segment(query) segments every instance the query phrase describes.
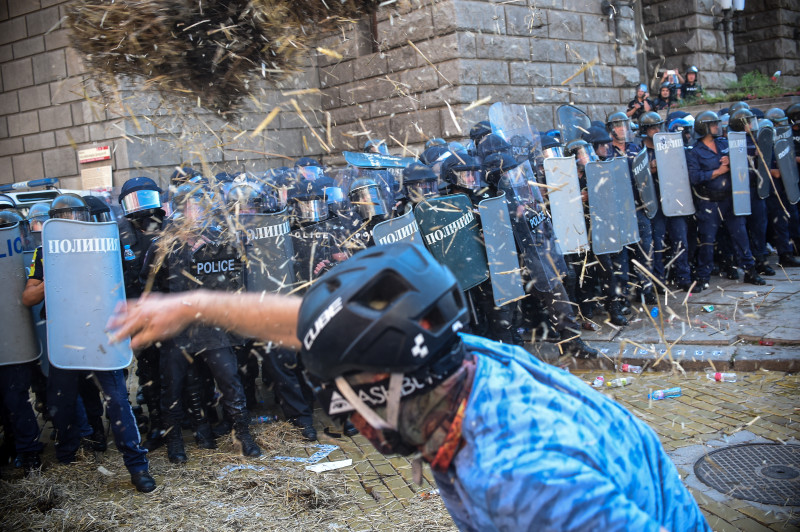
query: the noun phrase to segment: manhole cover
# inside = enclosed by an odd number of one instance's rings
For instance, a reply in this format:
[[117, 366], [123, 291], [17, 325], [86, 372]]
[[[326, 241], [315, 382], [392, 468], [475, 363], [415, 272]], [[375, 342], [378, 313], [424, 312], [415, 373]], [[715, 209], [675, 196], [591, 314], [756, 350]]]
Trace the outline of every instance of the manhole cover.
[[785, 506], [800, 506], [800, 445], [764, 444], [744, 444], [711, 451], [695, 463], [694, 472], [702, 482], [719, 491], [735, 498], [769, 504]]

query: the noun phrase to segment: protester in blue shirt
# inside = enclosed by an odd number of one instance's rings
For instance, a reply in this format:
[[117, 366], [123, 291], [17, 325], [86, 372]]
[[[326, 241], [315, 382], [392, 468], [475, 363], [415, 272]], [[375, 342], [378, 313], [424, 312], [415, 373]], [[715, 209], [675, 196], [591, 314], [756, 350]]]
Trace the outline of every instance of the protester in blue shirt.
[[296, 297], [199, 292], [141, 300], [120, 313], [110, 324], [119, 339], [131, 335], [134, 348], [176, 333], [196, 320], [301, 349], [305, 371], [329, 416], [348, 416], [382, 453], [418, 453], [430, 464], [446, 506], [460, 530], [629, 530], [664, 531], [711, 530], [653, 431], [618, 404], [564, 371], [539, 361], [523, 349], [458, 332], [469, 321], [464, 296], [451, 272], [414, 244], [401, 243], [364, 249], [320, 278], [302, 299]]

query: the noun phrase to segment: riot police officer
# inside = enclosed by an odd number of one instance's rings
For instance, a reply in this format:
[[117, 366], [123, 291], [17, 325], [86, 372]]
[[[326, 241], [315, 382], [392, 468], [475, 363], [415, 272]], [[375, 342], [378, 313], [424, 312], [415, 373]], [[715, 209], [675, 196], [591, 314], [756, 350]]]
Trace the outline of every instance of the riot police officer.
[[735, 215], [733, 211], [729, 151], [727, 139], [721, 136], [720, 118], [714, 111], [704, 111], [697, 116], [694, 126], [695, 132], [699, 139], [687, 154], [687, 163], [695, 200], [697, 227], [700, 243], [697, 253], [697, 291], [708, 288], [710, 275], [713, 267], [714, 245], [719, 227], [723, 223], [729, 235], [736, 260], [745, 271], [744, 281], [751, 284], [762, 285], [766, 284], [755, 269], [755, 261], [750, 249], [744, 217]]
[[698, 80], [699, 73], [696, 66], [691, 66], [686, 69], [684, 78], [686, 78], [680, 89], [681, 98], [688, 102], [697, 98], [702, 94], [703, 90]]
[[438, 195], [439, 191], [437, 183], [438, 177], [436, 173], [427, 165], [420, 162], [413, 162], [402, 170], [403, 185], [398, 198], [398, 205], [397, 209], [398, 214], [404, 214], [412, 210], [415, 205], [424, 200]]
[[[107, 402], [107, 410], [116, 445], [123, 455], [124, 462], [131, 475], [131, 481], [139, 492], [152, 492], [157, 485], [148, 470], [147, 451], [140, 446], [140, 437], [136, 422], [128, 400], [127, 388], [122, 370], [92, 371], [93, 381], [99, 384]], [[75, 455], [80, 445], [80, 428], [77, 422], [77, 401], [79, 385], [89, 377], [90, 372], [78, 370], [67, 370], [51, 365], [48, 380], [48, 406], [56, 433], [56, 456], [60, 463], [70, 463], [75, 461]], [[61, 218], [89, 222], [89, 209], [82, 197], [75, 194], [62, 194], [52, 201], [49, 213], [50, 218]], [[44, 278], [42, 248], [38, 248], [34, 256], [34, 263], [21, 299], [25, 305], [32, 306], [44, 300]]]

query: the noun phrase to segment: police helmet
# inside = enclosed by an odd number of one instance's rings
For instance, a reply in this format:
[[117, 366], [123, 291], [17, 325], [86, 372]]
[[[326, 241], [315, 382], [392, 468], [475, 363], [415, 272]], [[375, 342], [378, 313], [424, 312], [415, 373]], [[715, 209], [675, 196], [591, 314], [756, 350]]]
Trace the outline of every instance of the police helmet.
[[419, 157], [420, 162], [429, 166], [431, 166], [449, 155], [449, 148], [445, 145], [440, 145], [436, 144], [425, 149]]
[[296, 161], [294, 166], [297, 173], [298, 178], [304, 180], [312, 182], [323, 176], [323, 169], [320, 163], [315, 159], [308, 157], [302, 157]]
[[261, 185], [254, 182], [247, 181], [239, 183], [234, 183], [227, 192], [226, 199], [227, 208], [232, 212], [238, 212], [244, 214], [255, 214], [263, 212], [263, 208], [265, 203]]
[[613, 124], [620, 122], [630, 122], [630, 118], [625, 114], [627, 113], [620, 111], [609, 114], [607, 117], [605, 124], [609, 132], [611, 132], [613, 128]]
[[473, 157], [463, 154], [454, 154], [450, 156], [442, 163], [441, 172], [442, 179], [455, 186], [473, 191], [477, 191], [481, 186], [481, 165]]
[[754, 132], [758, 130], [758, 120], [751, 110], [742, 108], [732, 113], [729, 119], [729, 127], [731, 131], [740, 132], [745, 132], [748, 125], [750, 130]]
[[[298, 316], [297, 335], [302, 345], [301, 358], [308, 375], [325, 382], [354, 372], [386, 373], [410, 373], [435, 364], [448, 354], [458, 338], [456, 332], [468, 323], [467, 309], [460, 287], [450, 270], [436, 261], [427, 251], [413, 244], [401, 242], [392, 245], [368, 248], [339, 264], [313, 284], [303, 299]], [[457, 360], [452, 370], [461, 364]]]
[[176, 186], [189, 182], [195, 182], [202, 178], [202, 173], [189, 166], [184, 167], [180, 167], [175, 170], [170, 177], [170, 184]]
[[473, 126], [470, 131], [469, 135], [471, 140], [476, 144], [485, 136], [491, 133], [492, 129], [490, 123], [487, 121], [480, 121]]
[[587, 163], [599, 160], [593, 148], [589, 143], [582, 139], [577, 139], [568, 143], [565, 148], [565, 154], [568, 156], [575, 156], [576, 165], [579, 170], [582, 171]]
[[685, 118], [675, 118], [670, 121], [668, 125], [668, 132], [676, 132], [683, 131], [686, 129], [691, 129], [693, 125], [693, 122], [688, 120]]
[[90, 221], [90, 211], [84, 199], [80, 196], [74, 193], [65, 193], [58, 196], [51, 202], [48, 214], [51, 219], [69, 219], [86, 222]]
[[[750, 109], [750, 105], [746, 102], [740, 101], [731, 105], [727, 110], [728, 113], [732, 115], [736, 111], [743, 109]], [[719, 114], [724, 114], [722, 109]]]
[[769, 119], [763, 118], [765, 119], [759, 119], [758, 122], [758, 126], [759, 130], [761, 129], [770, 128], [774, 128], [774, 124]]
[[693, 65], [691, 66], [690, 66], [686, 69], [686, 73], [693, 73], [697, 74], [699, 72], [697, 67]]
[[155, 182], [151, 178], [142, 176], [130, 179], [124, 183], [121, 189], [119, 197], [119, 203], [125, 216], [130, 218], [151, 216], [154, 210], [161, 209], [162, 207], [160, 195], [162, 191]]
[[[632, 140], [631, 135], [631, 125], [629, 117], [623, 112], [620, 111], [609, 114], [606, 120], [606, 130], [619, 141], [627, 141]], [[621, 125], [625, 130], [620, 134], [619, 129]]]
[[437, 181], [438, 177], [434, 171], [428, 166], [420, 162], [413, 162], [403, 169], [402, 173], [405, 197], [413, 203], [417, 203], [423, 199], [436, 196], [438, 192]]
[[542, 158], [545, 159], [553, 157], [564, 157], [563, 146], [558, 138], [544, 134], [540, 135], [541, 142]]
[[329, 212], [325, 197], [324, 189], [316, 184], [314, 184], [305, 190], [291, 198], [289, 203], [292, 207], [293, 215], [302, 223], [309, 223], [322, 221], [329, 218]]
[[0, 210], [5, 209], [11, 208], [15, 208], [15, 204], [12, 198], [8, 196], [5, 194], [0, 194]]
[[771, 108], [764, 114], [764, 118], [769, 119], [777, 127], [789, 125], [789, 120], [786, 114], [782, 109], [778, 108]]
[[385, 141], [381, 139], [371, 139], [366, 141], [363, 147], [363, 152], [372, 153], [379, 153], [384, 155], [388, 155], [388, 149]]
[[375, 180], [371, 178], [359, 178], [351, 183], [348, 195], [349, 200], [354, 209], [363, 220], [369, 220], [374, 218], [379, 219], [385, 218], [388, 214], [389, 210], [384, 197], [379, 186]]
[[671, 88], [671, 84], [668, 82], [662, 82], [660, 86], [660, 91], [663, 91], [664, 88], [669, 89]]
[[521, 163], [508, 153], [502, 152], [489, 154], [484, 160], [483, 158], [482, 168], [486, 181], [491, 185], [496, 187], [505, 173], [518, 167]]
[[210, 211], [214, 205], [212, 193], [205, 178], [192, 182], [186, 183], [176, 188], [171, 200], [173, 211], [177, 212], [184, 213], [187, 205], [191, 204], [199, 208], [203, 211]]
[[91, 195], [83, 196], [83, 198], [89, 208], [90, 216], [92, 222], [108, 222], [113, 221], [113, 219], [109, 206], [99, 197]]
[[714, 137], [719, 137], [721, 133], [718, 127], [716, 134], [711, 127], [715, 124], [719, 125], [721, 121], [720, 117], [714, 111], [702, 111], [696, 118], [694, 124], [694, 129], [698, 138], [702, 138], [710, 134]]
[[23, 218], [16, 209], [11, 208], [7, 209], [0, 210], [0, 228], [10, 227], [25, 220]]
[[794, 103], [788, 107], [785, 111], [786, 116], [791, 124], [800, 124], [800, 103]]
[[660, 132], [663, 128], [664, 121], [658, 113], [653, 111], [650, 111], [645, 113], [640, 117], [638, 122], [639, 128], [639, 136], [643, 138], [648, 137], [648, 132], [651, 127], [658, 127]]
[[48, 203], [36, 203], [30, 207], [26, 218], [32, 231], [37, 232], [41, 231], [41, 226], [49, 217], [49, 211], [50, 207]]
[[485, 136], [478, 146], [477, 151], [478, 156], [482, 159], [494, 153], [511, 153], [512, 147], [510, 143], [509, 143], [499, 135], [491, 133]]
[[426, 149], [436, 145], [447, 146], [447, 142], [444, 139], [436, 137], [437, 138], [432, 138], [425, 142], [424, 147]]

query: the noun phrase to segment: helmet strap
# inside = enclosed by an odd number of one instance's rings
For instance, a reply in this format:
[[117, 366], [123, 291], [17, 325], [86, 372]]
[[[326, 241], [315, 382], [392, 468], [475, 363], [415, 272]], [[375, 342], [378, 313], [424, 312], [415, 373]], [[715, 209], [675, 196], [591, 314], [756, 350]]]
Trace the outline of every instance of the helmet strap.
[[391, 430], [396, 431], [398, 425], [400, 405], [400, 400], [402, 395], [403, 373], [391, 373], [390, 380], [386, 403], [387, 407], [387, 419], [383, 419], [380, 415], [367, 405], [356, 393], [344, 377], [340, 376], [335, 378], [335, 384], [342, 395], [350, 404], [371, 426], [377, 430]]

